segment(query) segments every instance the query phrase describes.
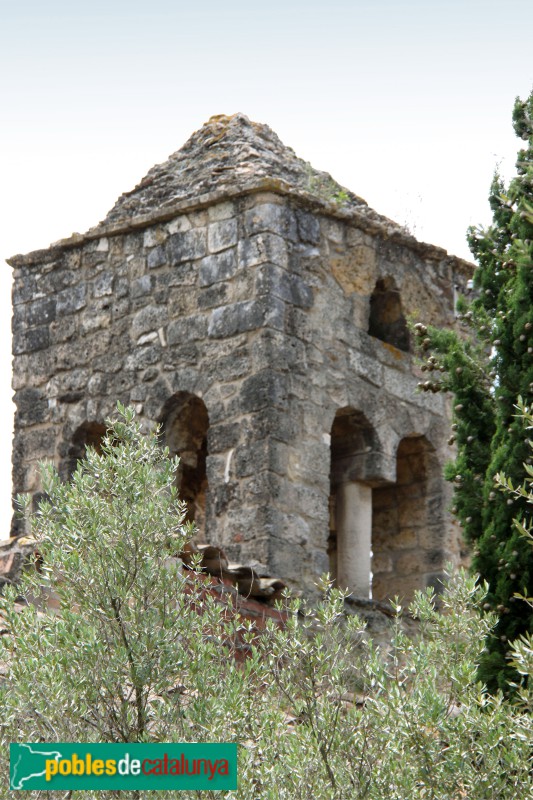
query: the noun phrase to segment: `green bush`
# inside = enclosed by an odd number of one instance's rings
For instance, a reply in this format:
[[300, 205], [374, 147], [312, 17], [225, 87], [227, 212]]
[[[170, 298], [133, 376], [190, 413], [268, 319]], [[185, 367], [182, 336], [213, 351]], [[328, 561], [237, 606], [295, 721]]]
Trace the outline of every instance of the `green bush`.
[[[203, 594], [201, 579], [184, 573], [177, 555], [189, 535], [174, 487], [175, 464], [160, 447], [155, 434], [142, 436], [130, 410], [123, 410], [120, 420], [111, 423], [101, 454], [89, 450], [69, 484], [62, 484], [51, 467], [43, 472], [48, 499], [31, 521], [44, 560], [40, 571], [27, 570], [20, 585], [0, 598], [0, 610], [9, 633], [0, 638], [7, 676], [0, 685], [0, 769], [6, 798], [9, 741], [146, 742], [150, 741], [239, 742], [239, 790], [235, 793], [166, 792], [164, 798], [230, 797], [252, 800], [375, 800], [525, 798], [533, 796], [531, 702], [529, 689], [522, 689], [518, 705], [484, 694], [474, 676], [492, 619], [477, 614], [482, 589], [462, 574], [450, 580], [437, 611], [430, 593], [418, 596], [411, 611], [419, 617], [420, 635], [415, 642], [405, 636], [399, 614], [393, 627], [391, 647], [386, 656], [367, 640], [359, 620], [345, 615], [343, 595], [323, 581], [323, 602], [312, 608], [297, 600], [287, 601], [288, 622], [282, 629], [272, 621], [258, 638], [247, 622], [226, 615], [223, 606]], [[38, 599], [53, 591], [59, 596], [59, 613], [32, 604], [17, 612], [15, 596]], [[250, 655], [242, 665], [232, 657], [237, 638], [250, 644]], [[526, 643], [519, 644], [514, 657], [524, 672], [532, 667]], [[33, 797], [65, 798], [64, 792], [33, 792]], [[128, 792], [107, 792], [98, 797], [128, 796]], [[95, 796], [81, 791], [66, 796], [80, 798]]]

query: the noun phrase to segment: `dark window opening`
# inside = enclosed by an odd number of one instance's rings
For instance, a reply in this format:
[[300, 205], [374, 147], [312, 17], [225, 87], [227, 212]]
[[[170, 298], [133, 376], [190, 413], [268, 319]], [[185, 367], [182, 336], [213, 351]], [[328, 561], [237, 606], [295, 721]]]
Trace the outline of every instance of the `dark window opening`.
[[180, 460], [177, 472], [176, 483], [180, 499], [186, 504], [186, 521], [194, 522], [202, 539], [205, 535], [206, 496], [208, 487], [206, 467], [207, 457], [207, 435], [209, 424], [208, 413], [205, 405], [201, 399], [191, 394], [182, 392], [174, 396], [166, 405], [162, 417], [162, 428], [163, 442], [169, 449], [171, 456], [178, 456]]
[[60, 477], [64, 480], [69, 480], [76, 469], [78, 462], [84, 458], [88, 447], [93, 448], [97, 453], [101, 453], [102, 442], [106, 432], [106, 427], [103, 423], [91, 421], [93, 422], [86, 422], [77, 428], [67, 449], [66, 456], [61, 463], [59, 471]]
[[374, 291], [370, 299], [369, 334], [405, 352], [409, 352], [410, 347], [408, 327], [402, 309], [400, 294], [392, 279], [386, 278], [377, 281]]
[[413, 436], [402, 439], [397, 450], [397, 478], [394, 484], [373, 489], [373, 500], [372, 549], [373, 595], [377, 600], [383, 600], [397, 595], [405, 600], [411, 600], [416, 589], [424, 589], [443, 568], [442, 537], [440, 506], [440, 467], [433, 448], [423, 436]]
[[329, 533], [327, 545], [330, 576], [342, 589], [348, 587], [358, 595], [368, 597], [370, 593], [370, 527], [364, 523], [369, 517], [371, 490], [367, 482], [374, 469], [373, 461], [376, 448], [375, 434], [369, 422], [363, 413], [347, 407], [338, 411], [333, 422], [331, 432], [331, 462], [329, 508]]

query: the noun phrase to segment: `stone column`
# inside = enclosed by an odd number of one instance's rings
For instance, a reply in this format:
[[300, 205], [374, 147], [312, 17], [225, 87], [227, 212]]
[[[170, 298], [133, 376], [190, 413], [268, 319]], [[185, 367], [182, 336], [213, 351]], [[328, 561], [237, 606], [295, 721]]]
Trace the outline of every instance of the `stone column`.
[[338, 485], [336, 495], [337, 562], [337, 586], [341, 589], [347, 588], [355, 595], [368, 598], [370, 593], [371, 547], [372, 523], [372, 488], [362, 483], [353, 481]]

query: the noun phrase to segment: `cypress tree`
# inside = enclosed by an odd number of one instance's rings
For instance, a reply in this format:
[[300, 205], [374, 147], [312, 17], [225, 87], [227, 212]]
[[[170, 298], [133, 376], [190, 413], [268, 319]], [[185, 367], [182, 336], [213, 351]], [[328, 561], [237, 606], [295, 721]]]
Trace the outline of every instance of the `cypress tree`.
[[514, 130], [525, 145], [519, 151], [516, 165], [517, 173], [507, 188], [498, 173], [494, 176], [489, 199], [494, 221], [488, 228], [469, 228], [468, 243], [477, 263], [474, 280], [475, 299], [469, 304], [462, 298], [458, 304], [460, 334], [416, 325], [415, 330], [427, 359], [422, 370], [437, 373], [438, 377], [419, 384], [423, 390], [453, 392], [454, 419], [452, 440], [457, 444], [457, 459], [447, 466], [446, 477], [455, 484], [454, 512], [473, 551], [472, 567], [489, 586], [484, 610], [497, 612], [498, 620], [479, 669], [479, 676], [491, 691], [501, 688], [507, 691], [518, 676], [509, 666], [506, 657], [510, 642], [526, 632], [533, 632], [533, 610], [515, 594], [533, 596], [533, 549], [516, 528], [514, 520], [526, 521], [528, 510], [527, 499], [504, 492], [495, 483], [496, 473], [505, 473], [515, 486], [523, 486], [525, 475], [524, 463], [531, 463], [532, 450], [516, 404], [523, 402], [530, 407], [533, 391], [533, 91], [526, 101], [516, 100], [513, 115]]

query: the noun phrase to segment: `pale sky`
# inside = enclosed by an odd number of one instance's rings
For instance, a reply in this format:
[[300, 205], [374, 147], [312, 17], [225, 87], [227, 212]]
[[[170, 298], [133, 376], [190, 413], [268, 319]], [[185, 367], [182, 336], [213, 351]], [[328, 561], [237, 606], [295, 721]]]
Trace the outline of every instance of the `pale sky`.
[[[527, 97], [533, 86], [532, 0], [373, 0], [289, 0], [261, 3], [250, 0], [208, 0], [195, 4], [181, 0], [92, 0], [90, 4], [69, 0], [0, 0], [0, 259], [43, 247], [76, 231], [84, 231], [102, 219], [120, 194], [134, 187], [152, 165], [164, 160], [213, 114], [243, 112], [255, 121], [266, 123], [298, 154], [367, 200], [370, 205], [408, 227], [420, 239], [445, 247], [451, 253], [469, 258], [464, 234], [469, 224], [489, 223], [488, 191], [495, 166], [511, 177], [519, 142], [512, 132], [511, 115], [515, 96]], [[0, 269], [0, 408], [5, 423], [0, 428], [0, 540], [8, 534], [10, 517], [10, 466], [12, 413], [10, 379], [10, 268]]]

